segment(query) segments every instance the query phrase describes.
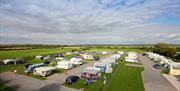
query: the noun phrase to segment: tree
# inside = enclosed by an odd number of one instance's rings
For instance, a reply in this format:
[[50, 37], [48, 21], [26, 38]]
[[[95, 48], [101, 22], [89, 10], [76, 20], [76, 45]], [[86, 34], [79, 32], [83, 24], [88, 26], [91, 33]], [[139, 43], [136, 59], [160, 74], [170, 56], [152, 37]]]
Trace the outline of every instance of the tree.
[[166, 52], [168, 53], [166, 53], [168, 57], [174, 57], [176, 53], [176, 49], [174, 48], [167, 48]]
[[180, 60], [180, 53], [179, 53], [174, 57], [179, 60]]
[[161, 55], [163, 55], [169, 57], [174, 57], [174, 56], [176, 53], [176, 49], [172, 47], [171, 48], [168, 44], [164, 43], [158, 43], [158, 44], [154, 46], [153, 52], [157, 53]]

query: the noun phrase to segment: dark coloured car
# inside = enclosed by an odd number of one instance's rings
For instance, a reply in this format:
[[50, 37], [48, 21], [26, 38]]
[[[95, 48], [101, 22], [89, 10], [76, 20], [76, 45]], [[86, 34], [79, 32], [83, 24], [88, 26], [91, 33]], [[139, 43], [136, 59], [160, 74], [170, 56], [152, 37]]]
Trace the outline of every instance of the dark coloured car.
[[46, 64], [50, 64], [50, 61], [45, 61], [42, 63]]
[[146, 53], [144, 53], [141, 55], [146, 56]]
[[23, 64], [27, 62], [23, 59], [18, 59], [20, 58], [16, 59], [16, 64]]
[[96, 61], [98, 61], [100, 59], [99, 56], [95, 56], [94, 59]]
[[157, 69], [161, 69], [161, 65], [159, 64], [154, 64], [153, 67]]
[[75, 82], [80, 79], [79, 76], [75, 76], [71, 75], [66, 78], [66, 82], [67, 84], [71, 84]]
[[33, 64], [24, 64], [24, 68], [26, 69], [31, 65]]
[[4, 62], [0, 61], [0, 65], [4, 65]]

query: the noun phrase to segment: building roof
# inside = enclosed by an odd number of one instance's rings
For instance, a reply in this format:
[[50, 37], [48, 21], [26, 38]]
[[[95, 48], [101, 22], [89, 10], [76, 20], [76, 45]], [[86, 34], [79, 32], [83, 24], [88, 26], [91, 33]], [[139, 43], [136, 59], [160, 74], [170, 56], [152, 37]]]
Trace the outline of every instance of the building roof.
[[83, 73], [87, 72], [88, 73], [95, 74], [99, 72], [100, 70], [100, 69], [92, 67], [88, 67], [86, 68], [81, 72]]
[[95, 66], [99, 66], [103, 67], [104, 65], [104, 67], [108, 64], [105, 62], [97, 62], [93, 65]]

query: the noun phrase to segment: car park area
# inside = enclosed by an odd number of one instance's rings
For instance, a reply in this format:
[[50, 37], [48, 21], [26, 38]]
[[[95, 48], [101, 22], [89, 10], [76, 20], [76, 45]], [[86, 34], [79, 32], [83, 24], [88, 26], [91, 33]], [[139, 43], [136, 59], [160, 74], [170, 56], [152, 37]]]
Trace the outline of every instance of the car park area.
[[143, 80], [145, 89], [147, 91], [177, 91], [169, 81], [161, 74], [161, 70], [159, 69], [155, 69], [153, 66], [154, 64], [148, 57], [144, 56], [143, 56], [140, 54], [138, 55], [140, 60], [144, 67], [144, 71], [142, 73]]

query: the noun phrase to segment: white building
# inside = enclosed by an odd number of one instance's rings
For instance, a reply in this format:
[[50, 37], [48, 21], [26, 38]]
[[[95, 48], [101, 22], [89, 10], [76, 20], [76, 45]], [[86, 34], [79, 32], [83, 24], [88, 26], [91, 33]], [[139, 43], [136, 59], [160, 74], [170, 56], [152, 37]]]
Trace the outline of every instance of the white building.
[[70, 59], [70, 62], [73, 64], [78, 64], [79, 65], [83, 63], [83, 60], [80, 58], [74, 57]]
[[74, 66], [73, 65], [71, 62], [67, 61], [57, 61], [57, 66], [55, 67], [65, 69], [70, 69]]
[[52, 70], [56, 70], [58, 68], [52, 67], [38, 67], [34, 69], [33, 74], [43, 76], [47, 76], [51, 74], [52, 72]]

